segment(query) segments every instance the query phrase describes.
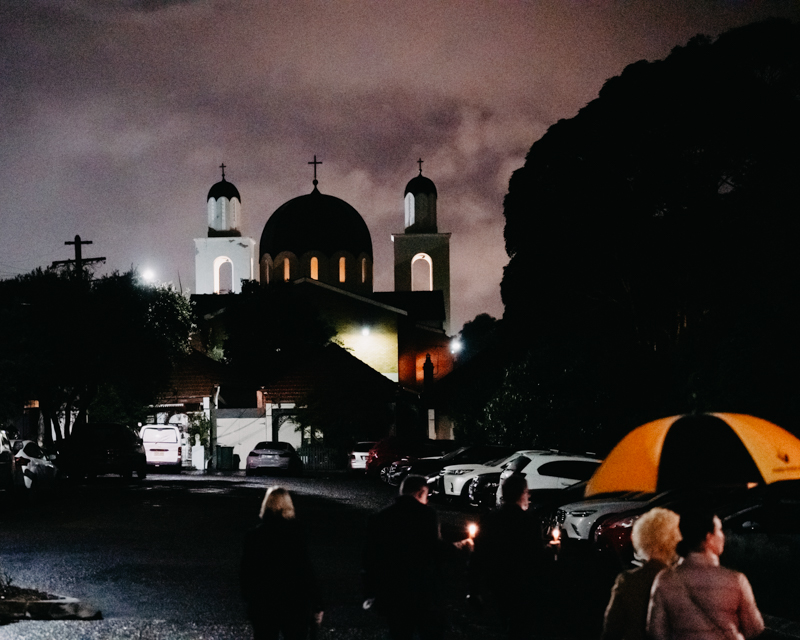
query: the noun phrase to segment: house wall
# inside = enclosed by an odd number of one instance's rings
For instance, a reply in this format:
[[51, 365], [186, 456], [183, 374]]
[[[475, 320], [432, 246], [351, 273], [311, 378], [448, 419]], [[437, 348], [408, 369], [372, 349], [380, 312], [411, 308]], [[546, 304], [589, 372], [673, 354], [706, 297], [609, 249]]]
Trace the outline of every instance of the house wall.
[[[217, 446], [230, 446], [234, 448], [233, 455], [238, 455], [240, 460], [240, 468], [244, 468], [247, 456], [258, 442], [272, 440], [271, 419], [268, 425], [267, 414], [264, 409], [250, 408], [246, 409], [217, 409]], [[278, 436], [278, 440], [290, 443], [294, 448], [299, 448], [301, 444], [301, 435], [296, 429], [296, 425], [287, 419], [281, 424]]]

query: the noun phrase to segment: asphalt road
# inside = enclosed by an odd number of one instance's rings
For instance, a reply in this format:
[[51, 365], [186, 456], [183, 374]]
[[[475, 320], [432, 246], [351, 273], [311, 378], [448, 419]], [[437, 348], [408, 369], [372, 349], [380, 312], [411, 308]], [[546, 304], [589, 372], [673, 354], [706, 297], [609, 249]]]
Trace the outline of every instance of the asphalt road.
[[[251, 637], [238, 590], [238, 571], [243, 533], [257, 523], [257, 513], [266, 487], [277, 482], [293, 490], [298, 516], [308, 528], [312, 554], [325, 594], [326, 614], [319, 638], [371, 639], [384, 637], [381, 622], [374, 614], [362, 610], [359, 572], [365, 520], [370, 513], [392, 502], [396, 490], [365, 478], [333, 474], [326, 476], [295, 478], [247, 478], [243, 476], [151, 475], [142, 482], [126, 482], [111, 476], [98, 478], [94, 483], [64, 487], [53, 495], [37, 495], [23, 500], [0, 493], [0, 569], [12, 578], [15, 584], [79, 598], [102, 610], [103, 621], [25, 621], [0, 627], [0, 640], [122, 638], [178, 640], [189, 639], [243, 639]], [[497, 638], [503, 635], [492, 619], [466, 610], [465, 563], [455, 562], [446, 575], [451, 639]], [[443, 537], [454, 541], [464, 536], [467, 522], [475, 518], [470, 513], [439, 505]], [[546, 637], [578, 638], [594, 634], [598, 608], [588, 607], [575, 615], [592, 617], [578, 628]], [[582, 597], [574, 590], [564, 598]]]

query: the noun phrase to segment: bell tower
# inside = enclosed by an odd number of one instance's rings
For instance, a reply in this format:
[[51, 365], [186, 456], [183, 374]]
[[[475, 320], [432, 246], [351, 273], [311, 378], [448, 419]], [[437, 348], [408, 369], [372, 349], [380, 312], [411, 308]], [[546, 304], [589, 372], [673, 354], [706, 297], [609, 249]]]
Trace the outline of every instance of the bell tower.
[[207, 198], [207, 219], [208, 227], [207, 238], [195, 238], [195, 288], [197, 294], [241, 293], [241, 279], [256, 279], [255, 258], [255, 240], [241, 236], [241, 199], [237, 188], [225, 179], [225, 165], [221, 164], [222, 179], [210, 188]]
[[401, 234], [392, 234], [395, 260], [394, 273], [395, 291], [441, 291], [444, 299], [445, 313], [444, 329], [447, 334], [450, 330], [450, 272], [449, 251], [450, 233], [439, 233], [437, 223], [437, 191], [433, 181], [422, 175], [423, 159], [418, 159], [419, 174], [409, 181], [404, 191], [404, 207], [405, 231]]

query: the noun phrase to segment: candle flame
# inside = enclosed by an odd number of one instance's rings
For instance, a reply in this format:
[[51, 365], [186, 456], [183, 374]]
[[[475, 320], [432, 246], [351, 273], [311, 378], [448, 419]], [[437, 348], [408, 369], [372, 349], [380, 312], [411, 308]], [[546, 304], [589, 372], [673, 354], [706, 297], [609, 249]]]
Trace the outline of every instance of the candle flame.
[[476, 534], [478, 529], [477, 524], [471, 522], [468, 526], [469, 538], [474, 538]]
[[560, 531], [559, 527], [555, 527], [552, 531], [553, 543], [558, 543], [560, 539]]

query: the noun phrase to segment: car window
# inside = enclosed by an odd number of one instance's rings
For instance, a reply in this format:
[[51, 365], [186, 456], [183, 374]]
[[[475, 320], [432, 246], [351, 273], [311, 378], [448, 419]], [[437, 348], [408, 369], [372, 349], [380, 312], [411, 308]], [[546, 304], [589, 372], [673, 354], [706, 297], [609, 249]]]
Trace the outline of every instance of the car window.
[[599, 462], [574, 460], [550, 461], [540, 466], [537, 471], [539, 475], [544, 476], [563, 478], [579, 480], [588, 480], [600, 464]]
[[142, 433], [142, 438], [144, 442], [151, 443], [162, 443], [173, 444], [178, 443], [178, 435], [177, 431], [171, 428], [145, 428]]

